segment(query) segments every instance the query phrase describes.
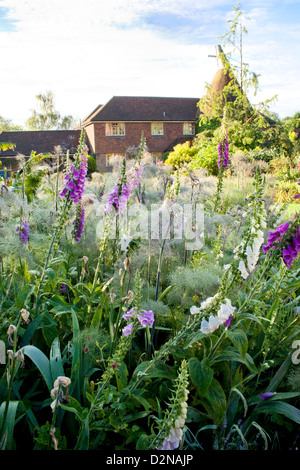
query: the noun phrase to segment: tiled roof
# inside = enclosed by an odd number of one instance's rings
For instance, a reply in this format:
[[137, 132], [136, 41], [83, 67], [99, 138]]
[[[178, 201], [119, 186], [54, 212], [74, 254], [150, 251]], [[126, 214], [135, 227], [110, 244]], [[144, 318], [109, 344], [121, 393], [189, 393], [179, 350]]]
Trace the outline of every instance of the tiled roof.
[[98, 113], [103, 106], [104, 105], [98, 105], [87, 117], [83, 119], [82, 124], [85, 124], [86, 122], [90, 122], [93, 117]]
[[142, 97], [116, 96], [109, 101], [97, 112], [89, 119], [85, 120], [85, 125], [88, 122], [95, 122], [100, 121], [104, 122], [111, 121], [179, 121], [181, 122], [194, 121], [199, 117], [199, 109], [197, 105], [199, 98], [176, 98], [154, 97]]
[[56, 154], [56, 147], [60, 146], [63, 154], [65, 154], [68, 150], [71, 155], [76, 152], [80, 137], [81, 131], [79, 130], [55, 130], [51, 131], [28, 131], [4, 132], [0, 133], [0, 142], [8, 142], [16, 144], [14, 150], [8, 150], [0, 152], [0, 161], [2, 156], [13, 156], [20, 154], [27, 156], [29, 156], [33, 150], [37, 153], [49, 153]]

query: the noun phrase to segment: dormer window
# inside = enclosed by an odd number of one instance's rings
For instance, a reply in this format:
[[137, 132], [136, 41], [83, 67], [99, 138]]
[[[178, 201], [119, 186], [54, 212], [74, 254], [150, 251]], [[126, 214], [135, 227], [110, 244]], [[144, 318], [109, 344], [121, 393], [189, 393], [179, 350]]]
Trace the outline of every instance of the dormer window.
[[195, 124], [191, 123], [184, 123], [183, 126], [183, 135], [195, 135]]
[[163, 123], [161, 122], [155, 122], [151, 123], [151, 132], [152, 136], [159, 136], [163, 135]]
[[120, 123], [116, 122], [118, 123], [106, 123], [105, 128], [105, 135], [108, 136], [125, 136], [125, 123]]

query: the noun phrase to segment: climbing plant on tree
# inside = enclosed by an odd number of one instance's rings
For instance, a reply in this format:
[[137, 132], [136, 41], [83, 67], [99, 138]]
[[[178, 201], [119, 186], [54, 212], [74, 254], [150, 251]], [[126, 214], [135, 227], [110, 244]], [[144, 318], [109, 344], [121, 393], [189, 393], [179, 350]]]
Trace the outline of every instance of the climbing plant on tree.
[[[203, 163], [203, 147], [207, 151], [206, 140], [210, 139], [210, 144], [218, 142], [220, 135], [220, 127], [226, 109], [228, 135], [231, 151], [240, 150], [246, 153], [257, 149], [274, 148], [280, 149], [286, 139], [282, 138], [283, 128], [279, 119], [270, 117], [269, 108], [276, 96], [255, 105], [251, 104], [248, 98], [248, 93], [252, 92], [255, 97], [259, 88], [259, 75], [252, 71], [244, 59], [244, 47], [245, 37], [248, 33], [246, 26], [247, 19], [239, 4], [233, 8], [233, 16], [227, 21], [228, 29], [219, 39], [220, 43], [216, 48], [216, 56], [220, 67], [216, 74], [205, 95], [198, 103], [201, 112], [198, 127], [199, 131], [193, 145], [199, 150], [192, 164]], [[216, 152], [210, 158], [216, 161]]]

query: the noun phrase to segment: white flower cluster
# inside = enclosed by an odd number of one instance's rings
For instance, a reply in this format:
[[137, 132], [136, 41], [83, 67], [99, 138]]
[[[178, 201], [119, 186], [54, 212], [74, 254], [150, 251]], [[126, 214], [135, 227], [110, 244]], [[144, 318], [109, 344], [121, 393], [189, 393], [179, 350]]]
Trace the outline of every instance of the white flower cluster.
[[221, 325], [225, 323], [233, 314], [236, 309], [236, 308], [231, 305], [231, 303], [230, 299], [225, 299], [226, 304], [221, 304], [220, 308], [218, 311], [216, 316], [211, 315], [208, 320], [202, 320], [200, 330], [202, 333], [207, 334], [211, 333], [217, 329]]
[[213, 301], [217, 299], [218, 295], [218, 292], [215, 296], [207, 298], [207, 299], [200, 304], [200, 307], [192, 306], [190, 309], [190, 313], [193, 314], [197, 314], [201, 311], [207, 308], [211, 305]]
[[[207, 334], [211, 333], [217, 329], [221, 325], [225, 323], [233, 314], [236, 308], [231, 305], [231, 300], [226, 298], [224, 303], [221, 304], [216, 316], [210, 315], [208, 321], [204, 319], [202, 320], [200, 330], [202, 333]], [[216, 298], [217, 298], [218, 294], [217, 293], [214, 297], [210, 297], [201, 303], [200, 307], [192, 306], [190, 309], [191, 314], [196, 314], [205, 309], [209, 307]]]
[[[257, 225], [252, 227], [251, 232], [253, 236], [249, 245], [247, 245], [245, 250], [246, 262], [242, 259], [240, 260], [238, 268], [241, 273], [242, 278], [246, 280], [250, 273], [253, 272], [258, 261], [260, 253], [262, 243], [264, 242], [264, 235], [262, 229], [261, 231]], [[240, 245], [234, 250], [235, 254], [235, 259], [239, 258], [242, 251], [244, 251], [245, 243], [243, 240]], [[265, 226], [265, 223], [262, 224]]]
[[129, 246], [129, 245], [132, 240], [132, 239], [127, 233], [123, 233], [119, 243], [122, 251], [126, 253], [127, 253]]
[[189, 391], [186, 388], [185, 392], [184, 399], [180, 404], [180, 413], [176, 419], [174, 420], [174, 424], [170, 430], [169, 434], [164, 440], [162, 444], [156, 450], [173, 450], [179, 447], [183, 434], [182, 428], [185, 424], [185, 420], [187, 416], [187, 407], [188, 409], [187, 400]]

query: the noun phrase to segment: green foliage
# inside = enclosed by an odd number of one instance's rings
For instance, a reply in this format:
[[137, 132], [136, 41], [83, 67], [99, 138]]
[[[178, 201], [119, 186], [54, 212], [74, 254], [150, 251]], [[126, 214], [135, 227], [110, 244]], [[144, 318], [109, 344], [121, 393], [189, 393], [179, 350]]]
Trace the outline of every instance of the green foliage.
[[218, 175], [218, 165], [217, 167], [218, 157], [217, 149], [218, 141], [218, 137], [213, 135], [213, 138], [206, 138], [205, 131], [201, 134], [199, 134], [194, 144], [195, 150], [196, 152], [189, 166], [192, 169], [196, 169], [203, 168], [207, 170], [209, 174], [214, 175]]
[[43, 94], [36, 95], [37, 105], [37, 110], [32, 110], [32, 116], [27, 120], [25, 125], [27, 130], [40, 130], [63, 129], [70, 129], [74, 128], [74, 118], [71, 116], [61, 116], [59, 112], [55, 109], [54, 96], [52, 91], [47, 91]]
[[274, 173], [279, 180], [286, 182], [297, 181], [300, 176], [300, 169], [299, 164], [295, 164], [293, 160], [286, 156], [282, 155], [278, 157], [271, 160], [270, 165], [274, 172]]
[[190, 147], [190, 143], [189, 141], [185, 142], [186, 143], [176, 145], [173, 151], [169, 153], [168, 157], [165, 161], [165, 163], [172, 166], [174, 170], [178, 170], [181, 167], [189, 163], [193, 158], [197, 152], [197, 149], [194, 147]]
[[90, 175], [92, 173], [97, 171], [97, 164], [95, 158], [93, 156], [89, 155], [88, 158], [88, 174]]
[[0, 116], [0, 133], [3, 132], [8, 132], [21, 131], [22, 129], [22, 127], [13, 123], [11, 120], [8, 120]]
[[20, 170], [13, 175], [13, 184], [18, 192], [24, 196], [26, 196], [28, 201], [32, 201], [39, 187], [41, 186], [43, 178], [49, 171], [47, 166], [42, 166], [41, 162], [49, 156], [48, 154], [40, 154], [36, 155], [36, 152], [32, 152], [29, 159], [24, 162]]
[[[4, 341], [8, 350], [6, 365], [1, 365], [0, 388], [0, 449], [69, 450], [149, 450], [165, 440], [173, 428], [177, 430], [183, 450], [288, 449], [295, 444], [299, 429], [300, 397], [297, 367], [292, 361], [293, 345], [300, 335], [299, 313], [300, 283], [298, 258], [288, 270], [278, 252], [271, 250], [266, 254], [259, 248], [257, 263], [246, 279], [240, 275], [240, 259], [248, 262], [249, 250], [258, 230], [262, 230], [264, 242], [284, 213], [271, 205], [271, 197], [264, 194], [264, 178], [257, 172], [255, 179], [247, 178], [244, 195], [231, 177], [224, 181], [220, 206], [214, 209], [215, 193], [214, 178], [201, 178], [202, 188], [207, 182], [210, 192], [191, 193], [195, 190], [186, 176], [177, 176], [171, 192], [171, 177], [165, 170], [152, 167], [143, 174], [142, 184], [151, 201], [160, 204], [165, 196], [182, 203], [198, 200], [204, 205], [205, 246], [200, 250], [186, 251], [184, 241], [171, 238], [163, 241], [132, 240], [126, 253], [109, 236], [98, 239], [95, 235], [99, 221], [97, 196], [98, 186], [91, 180], [86, 181], [86, 193], [93, 202], [85, 203], [86, 217], [84, 233], [79, 243], [75, 243], [71, 235], [76, 207], [61, 204], [56, 208], [55, 193], [46, 190], [49, 186], [49, 175], [45, 172], [29, 197], [22, 198], [27, 179], [38, 167], [41, 157], [33, 155], [13, 178], [11, 190], [0, 193], [0, 339]], [[196, 147], [216, 152], [220, 129], [207, 121], [206, 138], [199, 137]], [[30, 238], [27, 246], [22, 245], [14, 230], [21, 213], [29, 216]], [[154, 311], [155, 324], [143, 326], [138, 316], [144, 310]], [[300, 224], [299, 212], [293, 220], [285, 239], [281, 241], [282, 247]], [[105, 202], [116, 177], [106, 174], [103, 198]], [[212, 321], [221, 320], [209, 333], [202, 320]], [[254, 161], [263, 155], [255, 146], [251, 157]], [[124, 327], [132, 323], [132, 334], [124, 335]], [[272, 392], [272, 397], [264, 401], [260, 395], [264, 392]], [[222, 318], [227, 308], [232, 313], [225, 323]], [[63, 174], [58, 174], [59, 185], [63, 184]], [[218, 245], [218, 258], [213, 252]], [[64, 381], [57, 385], [58, 376]], [[135, 202], [134, 196], [127, 204]]]

